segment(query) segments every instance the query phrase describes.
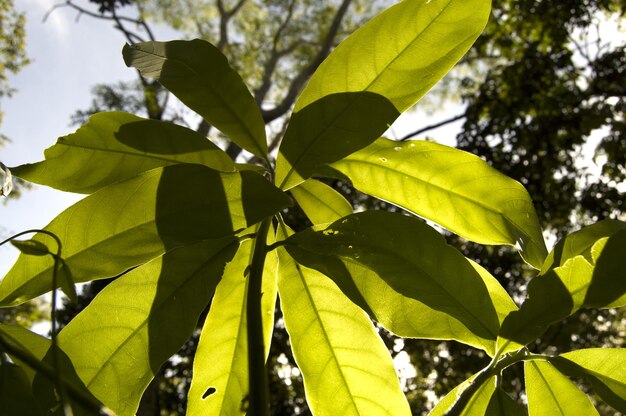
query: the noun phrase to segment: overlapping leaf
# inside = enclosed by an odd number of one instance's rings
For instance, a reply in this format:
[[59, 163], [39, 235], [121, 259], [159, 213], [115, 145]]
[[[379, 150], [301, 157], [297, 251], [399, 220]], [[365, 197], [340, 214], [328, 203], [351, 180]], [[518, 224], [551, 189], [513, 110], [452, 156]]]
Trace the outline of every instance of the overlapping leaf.
[[143, 76], [156, 79], [184, 103], [203, 117], [241, 147], [262, 158], [267, 158], [267, 148], [264, 122], [259, 109], [240, 76], [229, 64], [224, 56], [216, 47], [205, 41], [197, 39], [190, 41], [150, 42], [126, 45], [122, 51], [126, 65], [135, 67]]
[[500, 322], [516, 306], [493, 278], [478, 266], [474, 267], [464, 256], [448, 245], [439, 233], [418, 219], [382, 211], [371, 211], [351, 215], [334, 223], [323, 231], [306, 230], [286, 239], [286, 248], [299, 263], [322, 272], [333, 279], [346, 295], [385, 327], [400, 336], [453, 339], [483, 348], [492, 353]]
[[488, 406], [484, 414], [486, 416], [525, 416], [526, 414], [525, 409], [508, 395], [501, 387], [497, 387], [496, 390], [492, 396]]
[[[55, 384], [58, 376], [62, 381], [67, 392], [71, 387], [72, 393], [66, 397], [71, 405], [74, 414], [78, 416], [89, 416], [100, 415], [101, 404], [87, 389], [83, 383], [78, 377], [70, 361], [64, 352], [57, 349], [56, 357], [50, 340], [19, 326], [0, 324], [0, 337], [3, 345], [3, 349], [8, 350], [7, 345], [22, 352], [19, 356], [7, 351], [15, 364], [19, 364], [18, 368], [12, 367], [7, 370], [12, 378], [0, 387], [0, 393], [8, 394], [11, 390], [16, 395], [10, 400], [15, 401], [19, 400], [17, 394], [32, 398], [31, 403], [10, 403], [2, 401], [0, 412], [9, 412], [2, 414], [13, 415], [31, 415], [60, 414], [59, 399]], [[40, 368], [34, 370], [30, 361], [39, 362], [39, 367], [47, 369], [46, 373], [39, 372]], [[30, 357], [29, 362], [21, 361], [25, 354]], [[54, 369], [58, 362], [58, 370]], [[24, 411], [17, 411], [20, 407]], [[25, 411], [28, 407], [32, 411]], [[6, 368], [0, 371], [5, 372]]]
[[196, 327], [199, 315], [207, 306], [227, 262], [232, 259], [238, 245], [234, 236], [201, 242], [174, 250], [133, 270], [110, 284], [76, 317], [59, 333], [59, 343], [72, 361], [80, 378], [94, 395], [120, 416], [134, 415], [137, 410], [142, 394], [165, 360], [178, 351]]
[[[252, 172], [220, 173], [199, 165], [176, 165], [155, 169], [125, 181], [108, 186], [70, 207], [45, 228], [59, 237], [63, 243], [64, 260], [71, 270], [75, 281], [80, 282], [114, 276], [176, 247], [204, 239], [221, 237], [245, 228], [276, 212], [290, 203], [290, 199], [261, 176]], [[0, 284], [0, 305], [16, 304], [51, 290], [53, 260], [47, 257], [21, 256]], [[37, 234], [33, 240], [48, 241], [48, 236]]]
[[[221, 416], [245, 414], [245, 400], [248, 393], [248, 353], [246, 324], [246, 302], [248, 290], [248, 277], [244, 273], [252, 258], [252, 244], [250, 240], [242, 243], [234, 259], [227, 265], [222, 279], [218, 285], [211, 303], [211, 308], [204, 324], [193, 363], [193, 376], [188, 398], [187, 416], [199, 416], [210, 415]], [[276, 252], [268, 253], [263, 278], [263, 289], [262, 304], [266, 354], [268, 353], [273, 329], [277, 288], [276, 283], [277, 264], [278, 258]]]
[[612, 222], [590, 227], [590, 230], [584, 229], [567, 237], [555, 247], [547, 261], [551, 266], [545, 268], [545, 272], [531, 280], [528, 289], [528, 296], [519, 311], [511, 313], [502, 324], [500, 345], [507, 345], [507, 351], [529, 343], [544, 333], [549, 326], [558, 322], [582, 308], [603, 308], [618, 307], [626, 304], [626, 258], [623, 253], [626, 245], [626, 230], [620, 222]]
[[391, 416], [410, 415], [408, 403], [400, 388], [390, 355], [366, 314], [349, 300], [330, 279], [316, 271], [296, 264], [284, 249], [279, 249], [279, 273], [278, 286], [285, 326], [289, 334], [294, 357], [303, 376], [308, 405], [315, 415], [387, 415]]
[[539, 360], [525, 361], [525, 381], [528, 404], [529, 416], [546, 416], [599, 415], [588, 397], [574, 384], [565, 376], [553, 367], [549, 362]]
[[621, 348], [592, 348], [569, 352], [553, 358], [549, 361], [561, 372], [571, 377], [586, 378], [591, 384], [595, 393], [621, 413], [626, 413], [626, 367], [626, 350]]
[[277, 182], [282, 189], [289, 189], [307, 179], [318, 165], [338, 160], [371, 143], [383, 133], [399, 114], [409, 108], [443, 77], [471, 46], [486, 24], [490, 10], [490, 2], [482, 0], [406, 0], [389, 8], [355, 32], [336, 48], [318, 69], [296, 103], [291, 121], [280, 148], [276, 170]]
[[[472, 416], [485, 415], [496, 389], [495, 376], [487, 379], [478, 389], [471, 398], [459, 415], [466, 416]], [[462, 390], [470, 383], [474, 376], [456, 387], [447, 394], [433, 409], [428, 416], [442, 416], [446, 415], [449, 409], [453, 406]]]
[[220, 171], [231, 172], [235, 170], [235, 165], [229, 156], [206, 138], [186, 128], [160, 121], [145, 119], [124, 112], [110, 112], [94, 114], [88, 122], [74, 133], [59, 139], [56, 144], [45, 151], [46, 160], [13, 168], [16, 175], [35, 183], [46, 185], [64, 191], [80, 193], [92, 193], [109, 184], [127, 179], [153, 168], [181, 163], [190, 163], [201, 164]]
[[500, 173], [478, 157], [469, 153], [436, 143], [424, 141], [397, 142], [382, 138], [369, 146], [331, 165], [335, 169], [347, 177], [356, 189], [395, 204], [435, 222], [467, 239], [484, 244], [501, 244], [518, 245], [526, 261], [537, 269], [541, 267], [547, 254], [540, 225], [530, 196], [520, 183]]
[[291, 193], [309, 219], [314, 225], [321, 224], [328, 224], [352, 213], [352, 208], [349, 202], [339, 193], [329, 186], [317, 180], [310, 179], [291, 189]]

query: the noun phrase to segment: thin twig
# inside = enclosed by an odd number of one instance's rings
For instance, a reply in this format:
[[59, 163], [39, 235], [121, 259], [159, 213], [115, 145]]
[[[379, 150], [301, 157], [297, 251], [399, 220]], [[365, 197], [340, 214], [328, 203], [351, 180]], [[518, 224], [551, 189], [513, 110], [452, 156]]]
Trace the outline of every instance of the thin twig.
[[466, 117], [464, 113], [451, 118], [419, 129], [402, 137], [399, 141], [405, 141], [411, 138], [423, 133], [443, 126], [457, 121], [462, 119]]

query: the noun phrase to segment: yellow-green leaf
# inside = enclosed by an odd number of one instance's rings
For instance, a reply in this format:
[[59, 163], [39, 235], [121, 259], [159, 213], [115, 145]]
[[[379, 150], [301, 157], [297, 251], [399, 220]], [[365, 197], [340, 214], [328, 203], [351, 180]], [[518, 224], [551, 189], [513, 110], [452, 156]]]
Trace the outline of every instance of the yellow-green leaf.
[[530, 195], [520, 183], [500, 173], [475, 155], [437, 143], [422, 141], [397, 142], [382, 138], [369, 146], [331, 165], [331, 167], [346, 176], [358, 190], [393, 203], [430, 220], [465, 238], [483, 244], [505, 244], [518, 246], [524, 259], [538, 270], [541, 266], [547, 254], [541, 228]]
[[[256, 223], [290, 204], [290, 199], [261, 176], [253, 172], [221, 173], [200, 165], [186, 164], [157, 168], [125, 181], [110, 185], [91, 195], [66, 210], [44, 229], [57, 235], [63, 243], [63, 258], [77, 283], [115, 276], [179, 246], [205, 239], [231, 235]], [[52, 271], [54, 263], [51, 258], [22, 255], [0, 284], [0, 305], [14, 305], [52, 290]], [[32, 239], [46, 243], [51, 241], [47, 235], [37, 234]]]
[[279, 270], [278, 287], [286, 328], [289, 334], [294, 357], [303, 376], [307, 401], [312, 413], [319, 416], [342, 415], [387, 415], [391, 416], [410, 415], [408, 403], [400, 387], [390, 355], [366, 314], [348, 299], [329, 278], [316, 271], [297, 264], [284, 249], [279, 248]]
[[230, 66], [225, 57], [216, 47], [203, 40], [197, 39], [190, 41], [147, 42], [124, 46], [123, 54], [126, 65], [134, 67], [145, 77], [155, 78], [186, 105], [199, 114], [241, 147], [262, 158], [267, 158], [267, 147], [264, 121], [254, 99], [238, 73]]
[[119, 416], [134, 415], [137, 410], [142, 394], [165, 360], [176, 353], [196, 328], [198, 317], [208, 304], [227, 262], [233, 258], [238, 244], [233, 236], [220, 239], [206, 241], [174, 250], [133, 270], [110, 284], [78, 315], [59, 333], [59, 345], [69, 356], [80, 378], [92, 393]]
[[[248, 277], [244, 273], [252, 258], [252, 241], [245, 241], [241, 245], [234, 259], [226, 266], [223, 277], [217, 287], [211, 303], [211, 308], [204, 324], [193, 363], [193, 376], [188, 398], [187, 416], [215, 415], [219, 416], [242, 415], [246, 414], [244, 402], [248, 392], [248, 353], [246, 323], [246, 302], [248, 290]], [[268, 353], [273, 330], [277, 288], [276, 279], [278, 257], [275, 251], [268, 253], [265, 264], [262, 303], [266, 354]]]
[[370, 211], [351, 215], [338, 221], [321, 231], [306, 230], [286, 239], [286, 248], [299, 263], [319, 271], [332, 278], [345, 294], [385, 327], [403, 336], [455, 339], [485, 348], [492, 353], [499, 328], [499, 320], [516, 307], [500, 286], [479, 269], [474, 267], [462, 254], [447, 244], [440, 234], [419, 219], [383, 211]]
[[329, 224], [345, 216], [353, 213], [350, 203], [338, 192], [329, 186], [317, 180], [310, 179], [305, 181], [296, 187], [292, 188], [290, 192], [309, 219], [314, 225]]
[[571, 377], [586, 378], [591, 384], [595, 393], [607, 403], [620, 412], [626, 413], [626, 349], [620, 348], [589, 348], [565, 353], [549, 361], [561, 372]]
[[525, 382], [528, 401], [529, 416], [570, 416], [585, 415], [591, 416], [599, 415], [590, 400], [578, 387], [546, 361], [539, 360], [525, 361]]
[[[494, 376], [487, 379], [477, 390], [469, 400], [467, 404], [458, 416], [484, 416], [486, 412], [496, 388], [496, 377]], [[460, 393], [470, 383], [474, 376], [456, 387], [447, 394], [433, 409], [428, 416], [445, 416], [447, 411], [454, 405]]]
[[371, 143], [383, 133], [399, 114], [409, 108], [452, 68], [471, 46], [484, 28], [490, 13], [490, 2], [486, 0], [406, 0], [391, 7], [360, 28], [337, 47], [316, 71], [296, 103], [293, 116], [279, 151], [276, 170], [277, 182], [282, 189], [289, 189], [307, 179], [319, 164], [334, 162]]
[[32, 182], [49, 186], [63, 191], [79, 193], [92, 193], [109, 184], [130, 178], [138, 174], [154, 168], [182, 163], [201, 164], [219, 171], [230, 172], [235, 171], [235, 165], [229, 156], [205, 137], [187, 128], [160, 121], [145, 119], [124, 112], [109, 112], [94, 114], [88, 122], [74, 133], [58, 139], [57, 143], [45, 151], [45, 161], [19, 166], [13, 169], [16, 175]]

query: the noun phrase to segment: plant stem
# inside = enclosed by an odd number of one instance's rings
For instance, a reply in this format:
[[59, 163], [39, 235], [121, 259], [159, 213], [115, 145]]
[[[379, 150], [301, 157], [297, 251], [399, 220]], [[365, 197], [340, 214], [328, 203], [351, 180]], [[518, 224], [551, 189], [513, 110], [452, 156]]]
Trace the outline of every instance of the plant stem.
[[271, 217], [260, 223], [254, 244], [248, 284], [247, 305], [247, 332], [249, 381], [248, 416], [269, 416], [269, 393], [266, 369], [261, 302], [262, 296], [262, 282], [264, 266], [267, 253], [267, 236], [271, 222]]

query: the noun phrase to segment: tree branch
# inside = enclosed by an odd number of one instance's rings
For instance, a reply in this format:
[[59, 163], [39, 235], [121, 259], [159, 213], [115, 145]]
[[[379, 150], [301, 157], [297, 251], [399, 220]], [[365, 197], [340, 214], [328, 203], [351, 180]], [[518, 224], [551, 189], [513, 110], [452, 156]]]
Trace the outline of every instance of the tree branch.
[[443, 126], [457, 121], [462, 119], [467, 116], [464, 114], [460, 114], [449, 119], [424, 127], [413, 132], [408, 134], [400, 139], [398, 141], [405, 141], [411, 138], [423, 133]]
[[309, 65], [303, 68], [293, 80], [287, 93], [283, 100], [273, 109], [262, 111], [263, 117], [266, 123], [274, 120], [282, 116], [290, 109], [305, 83], [328, 55], [334, 45], [335, 38], [352, 0], [343, 0], [335, 15], [320, 49]]

